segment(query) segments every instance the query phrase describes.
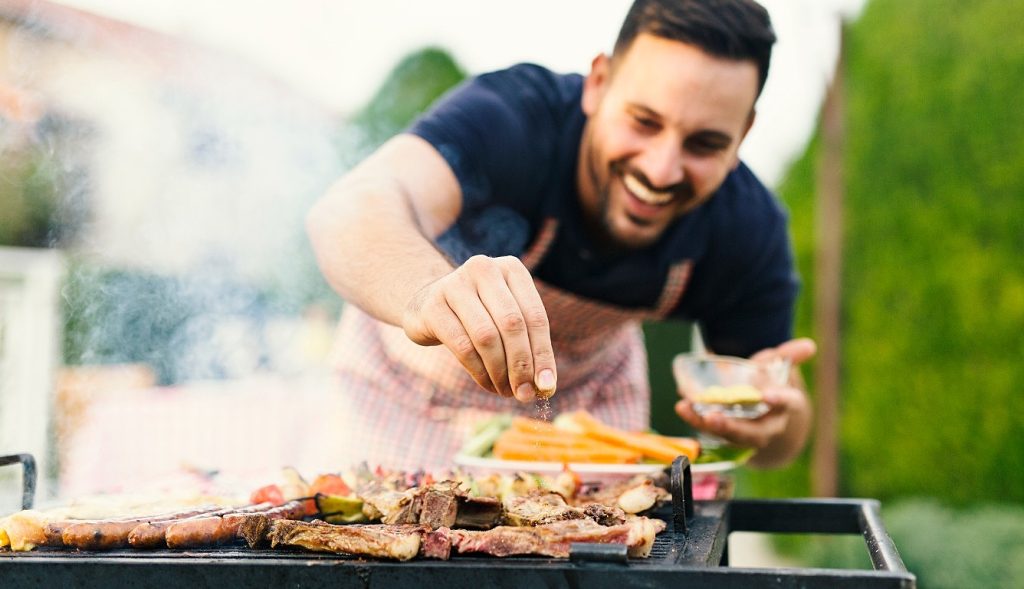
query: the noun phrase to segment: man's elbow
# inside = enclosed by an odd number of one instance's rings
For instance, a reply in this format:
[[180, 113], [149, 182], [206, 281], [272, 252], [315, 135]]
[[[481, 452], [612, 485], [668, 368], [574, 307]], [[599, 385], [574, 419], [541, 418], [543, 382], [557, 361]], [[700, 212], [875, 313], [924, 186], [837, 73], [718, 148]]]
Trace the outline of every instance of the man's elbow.
[[323, 234], [327, 232], [326, 213], [326, 205], [323, 199], [319, 199], [307, 212], [305, 218], [305, 229], [308, 237], [315, 248], [322, 238]]

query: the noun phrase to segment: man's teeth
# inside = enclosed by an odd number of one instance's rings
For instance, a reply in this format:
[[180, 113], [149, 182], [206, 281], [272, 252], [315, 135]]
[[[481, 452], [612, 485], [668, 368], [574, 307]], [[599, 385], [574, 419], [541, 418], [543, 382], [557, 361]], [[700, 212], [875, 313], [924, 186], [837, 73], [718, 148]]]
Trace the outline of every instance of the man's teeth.
[[649, 189], [641, 182], [632, 175], [624, 175], [623, 180], [626, 187], [633, 195], [643, 202], [653, 205], [661, 205], [666, 204], [672, 200], [673, 196], [672, 192], [653, 191]]

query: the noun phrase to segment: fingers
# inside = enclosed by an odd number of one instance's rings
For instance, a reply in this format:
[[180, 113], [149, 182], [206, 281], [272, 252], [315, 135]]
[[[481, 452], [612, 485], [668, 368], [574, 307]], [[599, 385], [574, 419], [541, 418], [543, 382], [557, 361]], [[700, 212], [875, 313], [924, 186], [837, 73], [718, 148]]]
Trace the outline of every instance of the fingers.
[[[413, 341], [421, 345], [443, 345], [449, 349], [475, 382], [487, 391], [501, 394], [493, 382], [475, 343], [464, 326], [463, 321], [448, 303], [442, 289], [435, 288], [425, 294], [417, 294], [416, 306], [408, 308], [403, 323], [407, 336]], [[465, 309], [464, 314], [473, 315], [472, 311]], [[477, 311], [477, 316], [486, 315]]]
[[810, 359], [815, 355], [817, 350], [816, 344], [811, 338], [797, 338], [785, 342], [775, 347], [762, 350], [751, 356], [751, 360], [760, 361], [770, 360], [774, 358], [786, 358], [794, 365], [800, 364]]
[[[492, 317], [476, 292], [471, 289], [456, 287], [445, 293], [445, 301], [453, 313], [459, 329], [466, 334], [465, 340], [454, 339], [449, 342], [444, 342], [453, 352], [477, 383], [488, 382], [492, 383], [492, 390], [504, 397], [512, 396], [513, 392], [509, 387], [508, 371], [502, 341], [502, 337]], [[480, 361], [480, 367], [474, 362], [478, 357]]]
[[512, 384], [518, 388], [530, 383], [535, 387], [537, 395], [543, 398], [549, 398], [555, 393], [557, 382], [557, 374], [548, 318], [542, 301], [530, 274], [518, 260], [513, 259], [505, 268], [505, 278], [512, 294], [515, 298], [524, 319], [528, 338], [530, 357], [532, 361], [532, 369], [524, 380], [518, 380], [519, 374], [511, 373], [517, 378]]
[[766, 391], [765, 400], [771, 407], [768, 413], [756, 419], [746, 419], [730, 418], [716, 411], [701, 415], [697, 414], [690, 401], [682, 400], [676, 403], [675, 410], [680, 417], [696, 429], [712, 434], [738, 446], [762, 449], [783, 433], [789, 420], [790, 408], [799, 401], [794, 396], [801, 393], [786, 386]]
[[532, 401], [536, 395], [533, 385], [534, 364], [527, 324], [523, 311], [507, 280], [505, 270], [499, 265], [490, 265], [479, 269], [476, 276], [479, 301], [492, 321], [488, 326], [481, 325], [480, 329], [489, 336], [488, 342], [479, 342], [487, 346], [480, 351], [493, 381], [501, 392], [507, 391], [521, 401]]
[[484, 388], [506, 397], [513, 396], [523, 402], [552, 395], [556, 385], [556, 371], [547, 315], [531, 275], [518, 259], [475, 256], [452, 273], [425, 288], [426, 293], [418, 293], [409, 304], [402, 324], [411, 340], [426, 345], [441, 343], [451, 350], [474, 380]]

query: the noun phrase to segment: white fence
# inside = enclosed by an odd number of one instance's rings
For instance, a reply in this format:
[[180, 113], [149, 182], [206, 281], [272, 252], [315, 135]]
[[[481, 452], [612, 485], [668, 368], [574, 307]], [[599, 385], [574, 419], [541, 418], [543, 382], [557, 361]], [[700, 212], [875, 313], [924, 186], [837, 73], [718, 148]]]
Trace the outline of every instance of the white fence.
[[[51, 490], [47, 475], [50, 471], [50, 434], [53, 399], [53, 381], [59, 357], [59, 291], [64, 269], [60, 253], [50, 250], [0, 247], [0, 454], [31, 453], [35, 456], [39, 472], [37, 497], [46, 498]], [[6, 473], [0, 473], [4, 480], [15, 480]]]

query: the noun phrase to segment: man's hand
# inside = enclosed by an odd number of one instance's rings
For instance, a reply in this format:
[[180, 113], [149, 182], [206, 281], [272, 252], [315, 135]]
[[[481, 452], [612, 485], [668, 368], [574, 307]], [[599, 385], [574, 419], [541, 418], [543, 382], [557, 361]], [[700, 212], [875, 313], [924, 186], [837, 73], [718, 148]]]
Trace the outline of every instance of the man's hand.
[[470, 375], [481, 387], [505, 397], [513, 396], [523, 403], [539, 397], [550, 397], [556, 389], [556, 372], [547, 314], [530, 273], [516, 257], [492, 258], [478, 255], [471, 258], [454, 271], [423, 287], [409, 301], [402, 319], [402, 327], [412, 341], [422, 345], [444, 345], [452, 351]]
[[759, 450], [750, 463], [764, 467], [781, 466], [795, 458], [803, 448], [810, 430], [811, 410], [797, 366], [811, 358], [816, 352], [816, 344], [807, 337], [788, 341], [776, 347], [763, 350], [752, 356], [751, 360], [758, 362], [767, 362], [780, 357], [788, 359], [793, 367], [788, 384], [763, 389], [763, 399], [770, 409], [765, 415], [753, 420], [729, 418], [717, 412], [712, 412], [702, 417], [695, 412], [691, 401], [685, 398], [675, 405], [676, 413], [684, 420], [696, 428], [724, 439], [734, 445], [754, 448]]

